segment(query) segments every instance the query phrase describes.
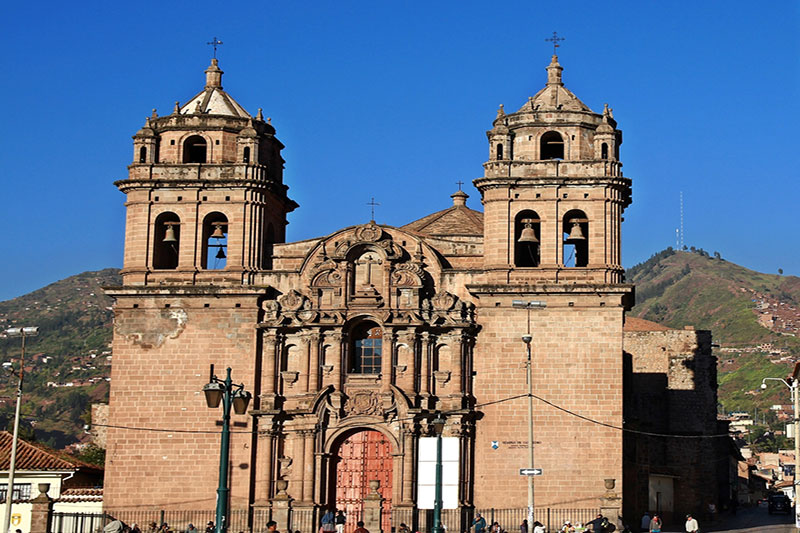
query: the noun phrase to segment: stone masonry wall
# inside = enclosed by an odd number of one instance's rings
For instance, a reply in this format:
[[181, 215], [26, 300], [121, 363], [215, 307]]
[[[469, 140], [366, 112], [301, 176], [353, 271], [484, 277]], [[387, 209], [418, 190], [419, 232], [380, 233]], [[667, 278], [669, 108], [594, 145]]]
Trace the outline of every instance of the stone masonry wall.
[[[117, 297], [113, 347], [114, 359], [110, 397], [111, 412], [106, 464], [105, 507], [113, 508], [158, 504], [159, 508], [214, 509], [218, 476], [222, 409], [208, 409], [201, 389], [209, 381], [209, 365], [214, 363], [216, 374], [224, 379], [226, 366], [232, 366], [234, 382], [244, 382], [246, 389], [256, 395], [256, 338], [257, 306], [255, 297], [236, 295], [221, 296], [210, 294], [206, 296], [178, 297]], [[247, 507], [252, 445], [250, 432], [251, 416], [232, 414], [232, 424], [230, 473], [232, 490], [231, 504], [234, 509]]]
[[[599, 307], [601, 298], [594, 294], [590, 296], [547, 295], [547, 309], [531, 311], [531, 321], [534, 394], [558, 406], [594, 420], [620, 427], [622, 423], [622, 309], [619, 304]], [[480, 302], [479, 317], [481, 328], [475, 354], [475, 396], [483, 417], [478, 421], [475, 456], [475, 506], [501, 508], [524, 507], [527, 503], [526, 478], [519, 475], [519, 468], [527, 467], [527, 401], [525, 397], [485, 407], [481, 404], [527, 393], [524, 344], [519, 337], [526, 332], [526, 310], [511, 308], [511, 297], [489, 297]], [[588, 422], [534, 399], [534, 417], [535, 467], [544, 468], [543, 475], [535, 478], [535, 507], [593, 508], [598, 506], [605, 478], [616, 478], [618, 491], [622, 491], [622, 436], [620, 431]], [[492, 441], [498, 441], [499, 448], [492, 449]]]

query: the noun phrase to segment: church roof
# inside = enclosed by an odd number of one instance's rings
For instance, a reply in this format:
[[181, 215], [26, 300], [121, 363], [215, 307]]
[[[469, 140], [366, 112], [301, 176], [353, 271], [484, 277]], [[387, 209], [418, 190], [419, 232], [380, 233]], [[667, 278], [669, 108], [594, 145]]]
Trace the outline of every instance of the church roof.
[[[18, 438], [16, 462], [15, 467], [19, 470], [75, 470], [80, 469], [103, 470], [96, 466], [88, 464], [76, 458], [51, 450], [39, 445], [29, 443]], [[10, 465], [10, 458], [13, 438], [12, 434], [6, 431], [0, 431], [0, 470], [8, 472]]]
[[626, 315], [623, 330], [626, 332], [635, 332], [658, 331], [668, 331], [674, 329], [645, 319]]
[[222, 89], [221, 83], [221, 79], [223, 72], [218, 66], [218, 59], [212, 59], [212, 63], [206, 71], [206, 85], [204, 90], [192, 97], [187, 103], [180, 107], [180, 114], [197, 114], [224, 115], [245, 118], [251, 118], [247, 111]]
[[563, 69], [558, 62], [558, 57], [553, 54], [550, 65], [546, 69], [548, 72], [548, 81], [545, 87], [532, 97], [526, 103], [518, 112], [529, 112], [539, 110], [558, 110], [581, 111], [591, 112], [591, 109], [569, 90], [564, 85], [561, 78], [561, 73]]
[[483, 213], [466, 207], [467, 194], [460, 190], [450, 196], [453, 200], [453, 206], [447, 209], [433, 213], [403, 226], [401, 228], [425, 235], [438, 237], [461, 236], [483, 236]]

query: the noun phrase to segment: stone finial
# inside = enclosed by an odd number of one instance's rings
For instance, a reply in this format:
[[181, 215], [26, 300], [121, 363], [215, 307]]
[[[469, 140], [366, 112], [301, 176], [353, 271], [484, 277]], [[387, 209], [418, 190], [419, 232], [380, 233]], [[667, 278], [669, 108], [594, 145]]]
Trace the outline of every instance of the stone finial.
[[197, 101], [194, 112], [196, 114], [202, 114], [202, 99], [201, 99]]
[[180, 112], [180, 106], [179, 101], [176, 101], [174, 105], [173, 114], [179, 114]]
[[263, 113], [263, 109], [262, 108], [258, 108], [256, 119], [260, 121], [264, 121]]
[[156, 108], [154, 108], [152, 109], [151, 118], [154, 118], [152, 119], [158, 118], [158, 116]]
[[271, 117], [268, 117], [267, 120], [267, 122], [270, 126], [271, 124]]
[[221, 79], [223, 72], [218, 66], [218, 61], [215, 57], [211, 62], [211, 64], [205, 72], [206, 76], [206, 88], [222, 88]]
[[505, 116], [504, 108], [504, 104], [500, 104], [497, 113], [497, 118], [501, 118]]
[[453, 200], [453, 206], [458, 207], [466, 205], [466, 201], [469, 197], [469, 195], [463, 191], [461, 189], [450, 196]]
[[558, 62], [558, 55], [552, 55], [551, 62], [546, 69], [548, 73], [548, 78], [547, 85], [563, 85], [562, 78], [562, 73], [563, 69]]

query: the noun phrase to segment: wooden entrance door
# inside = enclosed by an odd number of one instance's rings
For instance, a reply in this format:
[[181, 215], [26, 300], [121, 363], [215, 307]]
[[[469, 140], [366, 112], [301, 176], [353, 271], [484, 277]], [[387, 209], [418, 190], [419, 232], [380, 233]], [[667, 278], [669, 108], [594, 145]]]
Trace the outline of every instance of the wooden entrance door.
[[347, 517], [346, 533], [352, 533], [356, 527], [356, 523], [362, 516], [364, 497], [370, 492], [369, 480], [380, 480], [379, 492], [383, 498], [382, 529], [386, 532], [390, 531], [390, 516], [392, 492], [392, 476], [393, 460], [391, 442], [381, 433], [374, 430], [362, 430], [348, 435], [338, 446], [334, 455], [335, 502], [337, 509], [344, 510]]

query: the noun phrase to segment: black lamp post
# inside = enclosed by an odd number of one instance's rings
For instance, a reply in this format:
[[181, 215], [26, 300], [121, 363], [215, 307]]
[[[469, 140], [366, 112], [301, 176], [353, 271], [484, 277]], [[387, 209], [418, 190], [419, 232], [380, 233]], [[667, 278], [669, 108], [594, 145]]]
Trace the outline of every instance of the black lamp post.
[[245, 414], [251, 397], [250, 393], [244, 390], [244, 384], [233, 384], [231, 377], [231, 368], [227, 368], [227, 375], [224, 381], [213, 375], [213, 365], [211, 381], [202, 388], [209, 408], [218, 408], [221, 402], [223, 406], [223, 426], [221, 436], [219, 480], [217, 492], [216, 520], [215, 533], [223, 533], [227, 530], [228, 496], [229, 491], [227, 474], [229, 459], [230, 423], [230, 411], [232, 405], [236, 414]]
[[432, 422], [433, 427], [437, 438], [436, 459], [435, 482], [435, 490], [432, 533], [444, 533], [444, 529], [441, 522], [441, 513], [443, 504], [442, 499], [442, 435], [445, 423], [445, 419], [442, 417], [441, 413], [437, 412], [436, 417]]

